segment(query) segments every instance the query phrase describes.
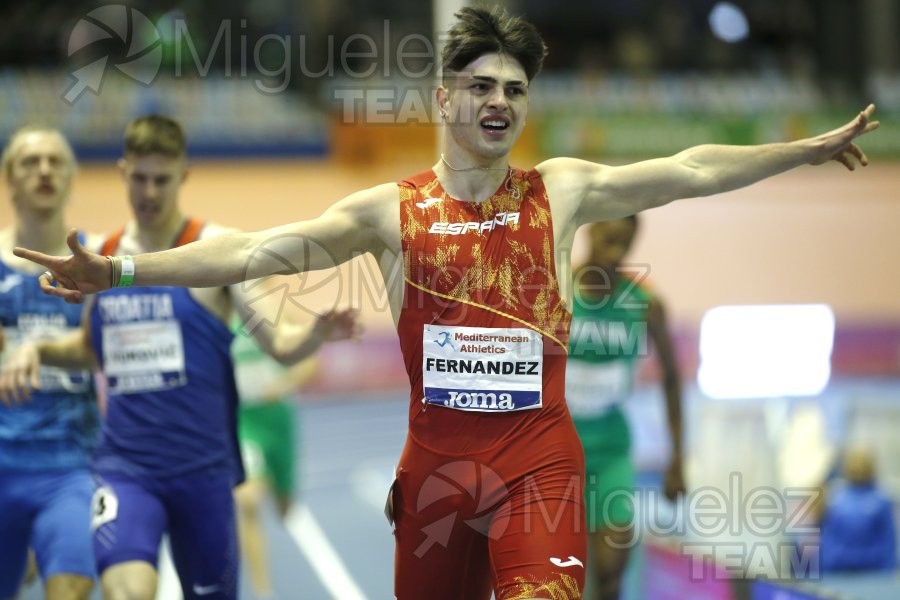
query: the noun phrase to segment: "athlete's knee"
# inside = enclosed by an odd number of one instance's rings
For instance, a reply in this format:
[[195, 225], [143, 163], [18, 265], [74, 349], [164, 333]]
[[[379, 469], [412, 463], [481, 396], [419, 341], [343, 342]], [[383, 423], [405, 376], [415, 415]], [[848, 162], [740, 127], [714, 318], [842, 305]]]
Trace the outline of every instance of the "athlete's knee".
[[140, 584], [122, 581], [110, 584], [102, 583], [103, 596], [104, 600], [154, 600], [156, 593], [155, 585], [151, 590]]
[[235, 503], [238, 513], [241, 518], [250, 519], [257, 518], [265, 496], [265, 487], [257, 482], [247, 482], [237, 487], [234, 493]]
[[626, 567], [633, 540], [629, 530], [618, 530], [612, 531], [602, 530], [592, 535], [591, 543], [593, 551], [592, 567], [596, 576], [606, 579], [614, 579], [620, 577]]
[[285, 519], [293, 504], [293, 498], [287, 494], [280, 494], [275, 497], [276, 509], [280, 518]]
[[49, 577], [44, 584], [46, 588], [45, 595], [46, 600], [85, 600], [89, 597], [94, 585], [94, 579], [87, 576], [72, 574], [59, 574]]
[[132, 561], [110, 567], [104, 571], [101, 577], [101, 583], [104, 600], [154, 600], [156, 595], [157, 579], [156, 571], [151, 564], [141, 561]]

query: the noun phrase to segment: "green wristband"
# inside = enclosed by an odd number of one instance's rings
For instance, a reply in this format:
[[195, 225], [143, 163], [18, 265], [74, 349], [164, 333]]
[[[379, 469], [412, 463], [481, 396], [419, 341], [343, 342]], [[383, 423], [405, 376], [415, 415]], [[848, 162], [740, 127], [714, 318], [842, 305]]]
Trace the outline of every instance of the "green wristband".
[[135, 264], [132, 256], [121, 256], [121, 272], [119, 280], [116, 287], [129, 287], [133, 284], [135, 273]]

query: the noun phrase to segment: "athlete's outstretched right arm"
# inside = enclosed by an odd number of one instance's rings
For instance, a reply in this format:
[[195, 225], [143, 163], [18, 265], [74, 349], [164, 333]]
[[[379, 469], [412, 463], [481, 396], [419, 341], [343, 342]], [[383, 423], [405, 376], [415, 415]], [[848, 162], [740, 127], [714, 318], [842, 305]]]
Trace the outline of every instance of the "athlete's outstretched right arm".
[[[134, 257], [135, 275], [133, 284], [145, 286], [219, 287], [274, 274], [287, 274], [333, 267], [363, 253], [380, 251], [385, 245], [385, 213], [391, 198], [397, 198], [396, 184], [385, 184], [347, 196], [316, 218], [258, 232], [225, 234], [161, 252], [144, 254]], [[108, 289], [112, 284], [111, 259], [87, 251], [70, 231], [68, 241], [72, 256], [52, 256], [17, 247], [14, 254], [43, 265], [51, 273], [41, 276], [42, 289], [47, 293], [75, 303], [83, 301], [85, 295]]]

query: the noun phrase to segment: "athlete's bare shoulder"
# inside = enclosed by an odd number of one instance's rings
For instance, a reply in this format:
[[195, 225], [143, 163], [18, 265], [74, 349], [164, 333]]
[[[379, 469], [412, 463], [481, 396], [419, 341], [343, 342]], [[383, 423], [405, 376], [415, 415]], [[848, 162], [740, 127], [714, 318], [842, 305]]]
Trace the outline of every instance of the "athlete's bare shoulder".
[[353, 193], [339, 201], [324, 213], [323, 217], [342, 221], [345, 226], [360, 228], [359, 234], [363, 237], [373, 236], [366, 245], [373, 251], [377, 252], [379, 244], [388, 249], [400, 248], [399, 229], [400, 225], [399, 208], [400, 193], [396, 183], [384, 183]]
[[[556, 218], [565, 218], [576, 227], [582, 224], [621, 215], [619, 205], [612, 201], [618, 198], [616, 173], [620, 170], [612, 166], [570, 157], [558, 157], [541, 163], [535, 167], [541, 175]], [[633, 213], [626, 210], [623, 214]]]
[[399, 189], [396, 183], [384, 183], [358, 191], [342, 199], [338, 204], [344, 204], [349, 208], [359, 212], [364, 218], [377, 220], [396, 209], [399, 202]]
[[598, 175], [609, 168], [605, 165], [571, 157], [559, 157], [549, 159], [535, 166], [549, 192], [555, 191], [568, 201], [581, 199], [590, 185], [595, 182]]

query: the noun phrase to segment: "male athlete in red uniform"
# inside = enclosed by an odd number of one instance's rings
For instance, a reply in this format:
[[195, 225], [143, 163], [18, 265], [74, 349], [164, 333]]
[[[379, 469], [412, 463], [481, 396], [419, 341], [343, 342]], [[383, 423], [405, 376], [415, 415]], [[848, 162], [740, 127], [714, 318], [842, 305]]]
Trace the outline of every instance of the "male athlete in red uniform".
[[488, 599], [492, 589], [499, 600], [581, 598], [587, 545], [582, 502], [583, 456], [563, 399], [565, 351], [571, 291], [570, 251], [576, 228], [585, 223], [620, 217], [681, 198], [703, 196], [732, 190], [801, 165], [837, 160], [851, 170], [868, 160], [852, 140], [876, 127], [873, 105], [834, 131], [794, 142], [751, 146], [700, 145], [670, 157], [613, 167], [570, 158], [551, 158], [526, 173], [509, 167], [509, 153], [525, 124], [530, 83], [540, 69], [546, 46], [533, 26], [498, 9], [464, 8], [450, 32], [443, 56], [443, 83], [434, 96], [446, 124], [440, 159], [430, 171], [401, 182], [380, 185], [342, 198], [318, 218], [258, 232], [219, 236], [163, 252], [111, 259], [87, 252], [70, 236], [71, 257], [54, 257], [18, 248], [16, 252], [49, 268], [42, 281], [46, 292], [77, 302], [88, 294], [127, 282], [136, 285], [221, 286], [265, 275], [328, 268], [364, 253], [373, 254], [382, 272], [411, 382], [410, 425], [390, 506], [396, 527], [395, 594], [400, 600]]
[[411, 386], [409, 436], [398, 467], [393, 499], [397, 546], [397, 598], [489, 598], [493, 588], [498, 598], [578, 598], [583, 587], [586, 552], [583, 500], [583, 454], [566, 407], [564, 392], [565, 361], [570, 314], [558, 290], [550, 203], [539, 172], [507, 169], [499, 189], [480, 202], [462, 201], [444, 189], [436, 172], [430, 170], [400, 183], [400, 224], [405, 286], [398, 331]]

